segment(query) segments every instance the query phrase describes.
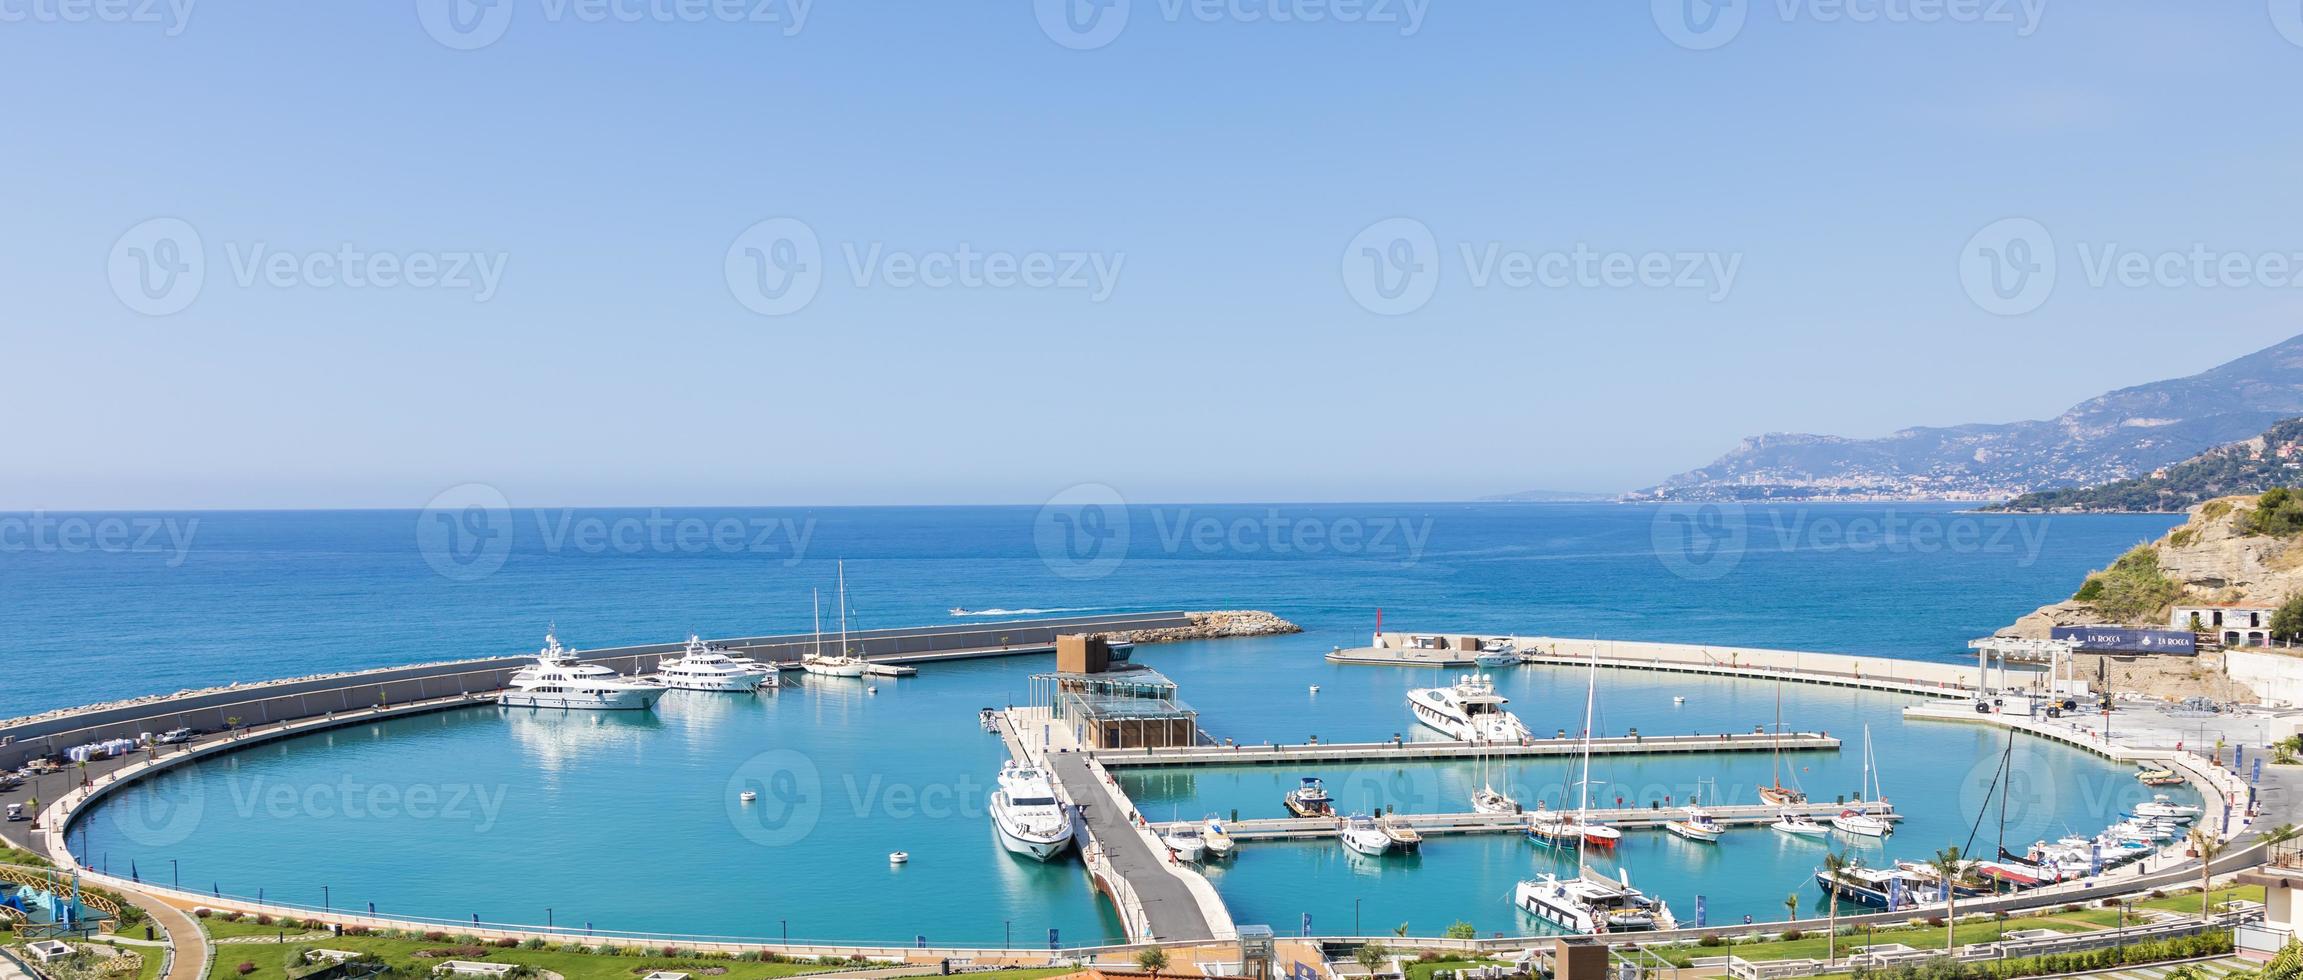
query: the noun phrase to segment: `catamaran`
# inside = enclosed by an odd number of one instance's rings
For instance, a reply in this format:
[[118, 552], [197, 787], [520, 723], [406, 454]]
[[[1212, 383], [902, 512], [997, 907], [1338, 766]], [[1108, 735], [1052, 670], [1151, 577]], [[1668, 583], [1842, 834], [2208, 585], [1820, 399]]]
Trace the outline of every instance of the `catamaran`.
[[1871, 812], [1871, 801], [1884, 802], [1884, 794], [1879, 791], [1869, 730], [1866, 724], [1864, 731], [1864, 754], [1863, 785], [1856, 801], [1849, 808], [1832, 817], [1832, 826], [1840, 832], [1857, 836], [1882, 838], [1892, 833], [1892, 824], [1882, 817]]
[[1785, 806], [1805, 803], [1808, 795], [1794, 787], [1784, 787], [1781, 782], [1781, 729], [1782, 725], [1781, 692], [1783, 681], [1776, 684], [1775, 726], [1771, 736], [1771, 744], [1773, 759], [1773, 774], [1771, 786], [1759, 788], [1758, 794], [1764, 803], [1777, 806]]
[[1503, 707], [1509, 700], [1496, 693], [1493, 678], [1482, 675], [1462, 675], [1452, 687], [1412, 689], [1406, 695], [1412, 714], [1423, 724], [1458, 741], [1514, 743], [1531, 738], [1531, 732], [1523, 722]]
[[1551, 872], [1518, 883], [1513, 902], [1520, 910], [1568, 931], [1587, 934], [1677, 928], [1665, 901], [1649, 897], [1630, 885], [1627, 872], [1619, 869], [1617, 880], [1591, 874], [1586, 860], [1590, 849], [1596, 842], [1592, 830], [1604, 831], [1609, 842], [1620, 838], [1619, 830], [1585, 823], [1589, 806], [1590, 746], [1596, 695], [1596, 652], [1589, 668], [1579, 804], [1573, 824], [1583, 831], [1577, 851], [1577, 875], [1567, 880]]

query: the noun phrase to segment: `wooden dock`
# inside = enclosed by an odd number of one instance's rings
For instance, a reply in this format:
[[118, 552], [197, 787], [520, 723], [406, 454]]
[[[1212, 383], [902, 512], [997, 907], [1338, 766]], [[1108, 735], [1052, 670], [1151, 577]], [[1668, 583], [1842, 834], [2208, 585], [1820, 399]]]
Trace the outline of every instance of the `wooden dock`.
[[[1484, 758], [1497, 759], [1560, 757], [1581, 754], [1584, 742], [1573, 737], [1510, 743], [1447, 741], [1388, 741], [1372, 743], [1324, 743], [1248, 745], [1204, 745], [1189, 747], [1094, 750], [1095, 759], [1107, 767], [1269, 765], [1320, 763], [1426, 762]], [[1825, 733], [1648, 735], [1591, 739], [1592, 755], [1652, 755], [1784, 751], [1838, 751], [1840, 740]]]
[[[1528, 824], [1531, 813], [1517, 814], [1449, 813], [1433, 814], [1397, 814], [1393, 817], [1427, 836], [1432, 835], [1521, 832]], [[1287, 818], [1242, 819], [1225, 823], [1226, 832], [1238, 841], [1271, 841], [1327, 838], [1336, 836], [1341, 821], [1337, 818]], [[1785, 812], [1798, 812], [1823, 820], [1847, 808], [1847, 803], [1812, 802], [1787, 806], [1759, 804], [1709, 806], [1705, 808], [1719, 823], [1732, 827], [1763, 827], [1773, 823]], [[1592, 821], [1624, 830], [1660, 830], [1666, 822], [1682, 818], [1683, 808], [1654, 808], [1593, 809], [1590, 814]], [[1903, 819], [1886, 804], [1872, 804], [1873, 813], [1891, 822]], [[1153, 824], [1163, 834], [1172, 829], [1201, 826], [1200, 820]], [[1816, 837], [1818, 843], [1830, 838]]]

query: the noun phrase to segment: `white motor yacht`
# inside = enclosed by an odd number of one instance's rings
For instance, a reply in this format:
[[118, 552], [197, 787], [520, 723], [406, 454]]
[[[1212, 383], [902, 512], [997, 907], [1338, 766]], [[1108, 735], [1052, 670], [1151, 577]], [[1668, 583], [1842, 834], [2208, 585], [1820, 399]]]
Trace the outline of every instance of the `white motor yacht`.
[[1059, 856], [1072, 845], [1075, 831], [1069, 810], [1057, 800], [1048, 775], [1043, 771], [1009, 762], [998, 776], [999, 788], [992, 793], [990, 811], [1002, 843], [1009, 850], [1044, 862]]
[[1417, 721], [1458, 741], [1517, 742], [1531, 738], [1531, 731], [1516, 716], [1503, 708], [1508, 699], [1496, 694], [1492, 677], [1464, 675], [1451, 687], [1414, 689], [1407, 693], [1408, 703]]
[[1697, 805], [1685, 807], [1683, 819], [1666, 822], [1665, 826], [1670, 833], [1694, 841], [1706, 843], [1715, 843], [1723, 836], [1725, 828], [1708, 811]]
[[1202, 835], [1201, 829], [1196, 827], [1182, 827], [1171, 831], [1159, 838], [1179, 862], [1198, 863], [1207, 856], [1208, 846]]
[[664, 687], [681, 690], [723, 692], [757, 690], [764, 678], [772, 676], [769, 670], [756, 662], [740, 660], [692, 635], [681, 656], [661, 662], [653, 679]]
[[1784, 811], [1775, 823], [1771, 824], [1771, 828], [1777, 832], [1799, 837], [1820, 837], [1828, 835], [1830, 828], [1818, 822], [1804, 813], [1793, 811]]
[[1209, 857], [1219, 859], [1228, 857], [1235, 852], [1237, 844], [1227, 831], [1222, 818], [1211, 814], [1206, 819], [1200, 834]]
[[631, 680], [602, 665], [579, 663], [574, 654], [559, 643], [555, 634], [549, 632], [536, 664], [516, 671], [497, 701], [503, 706], [603, 710], [646, 710], [652, 708], [664, 693], [664, 688]]
[[2172, 803], [2168, 794], [2155, 794], [2151, 801], [2137, 805], [2133, 812], [2136, 817], [2172, 820], [2178, 822], [2187, 823], [2200, 816], [2202, 812], [2202, 807]]
[[1345, 820], [1339, 830], [1339, 838], [1344, 847], [1351, 852], [1373, 857], [1379, 857], [1389, 852], [1393, 846], [1393, 839], [1373, 818], [1363, 814], [1355, 814]]

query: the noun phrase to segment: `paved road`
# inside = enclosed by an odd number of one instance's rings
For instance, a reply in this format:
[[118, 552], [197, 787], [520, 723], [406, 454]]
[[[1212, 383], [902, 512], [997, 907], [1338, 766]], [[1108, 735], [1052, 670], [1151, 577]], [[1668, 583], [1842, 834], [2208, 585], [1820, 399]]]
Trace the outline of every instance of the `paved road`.
[[1088, 768], [1086, 756], [1078, 753], [1052, 753], [1045, 758], [1049, 769], [1064, 785], [1072, 799], [1085, 805], [1084, 819], [1093, 838], [1104, 847], [1115, 870], [1127, 879], [1146, 909], [1153, 935], [1162, 940], [1204, 940], [1213, 938], [1213, 931], [1184, 882], [1166, 868], [1166, 855], [1156, 853], [1129, 824], [1127, 809], [1117, 802], [1106, 785]]

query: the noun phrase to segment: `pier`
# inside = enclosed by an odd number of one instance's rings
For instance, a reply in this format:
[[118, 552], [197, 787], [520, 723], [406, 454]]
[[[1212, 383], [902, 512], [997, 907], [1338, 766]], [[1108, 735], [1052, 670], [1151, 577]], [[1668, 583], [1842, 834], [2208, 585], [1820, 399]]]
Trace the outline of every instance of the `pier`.
[[[1391, 817], [1426, 836], [1450, 834], [1516, 833], [1525, 829], [1536, 810], [1518, 814], [1460, 813], [1419, 814], [1394, 812]], [[1336, 835], [1342, 819], [1327, 817], [1302, 818], [1288, 817], [1225, 821], [1226, 834], [1241, 842], [1330, 838]], [[1709, 806], [1703, 808], [1720, 823], [1731, 827], [1770, 825], [1786, 813], [1798, 813], [1824, 819], [1848, 808], [1848, 803], [1812, 802], [1785, 806], [1758, 804]], [[1588, 811], [1591, 821], [1624, 830], [1660, 830], [1666, 822], [1682, 818], [1681, 808], [1601, 808]], [[1872, 803], [1873, 814], [1891, 822], [1904, 819], [1886, 803]], [[1154, 824], [1160, 833], [1201, 826], [1199, 820]]]
[[1410, 633], [1389, 631], [1375, 634], [1370, 647], [1336, 650], [1326, 655], [1327, 661], [1340, 664], [1471, 669], [1483, 647], [1508, 648], [1517, 654], [1515, 665], [1589, 666], [1794, 682], [1949, 698], [1972, 698], [1982, 686], [2046, 687], [2052, 672], [2009, 662], [1995, 674], [2001, 685], [1987, 685], [1978, 666], [1828, 653], [1670, 643], [1468, 633]]
[[[1184, 747], [1092, 750], [1097, 760], [1107, 767], [1267, 765], [1321, 763], [1431, 762], [1485, 758], [1506, 759], [1580, 756], [1585, 743], [1578, 738], [1557, 738], [1508, 743], [1451, 741], [1389, 741], [1370, 743], [1323, 743], [1252, 745], [1203, 745]], [[1591, 739], [1592, 755], [1634, 755], [1788, 751], [1838, 751], [1841, 740], [1823, 733], [1640, 735]]]

